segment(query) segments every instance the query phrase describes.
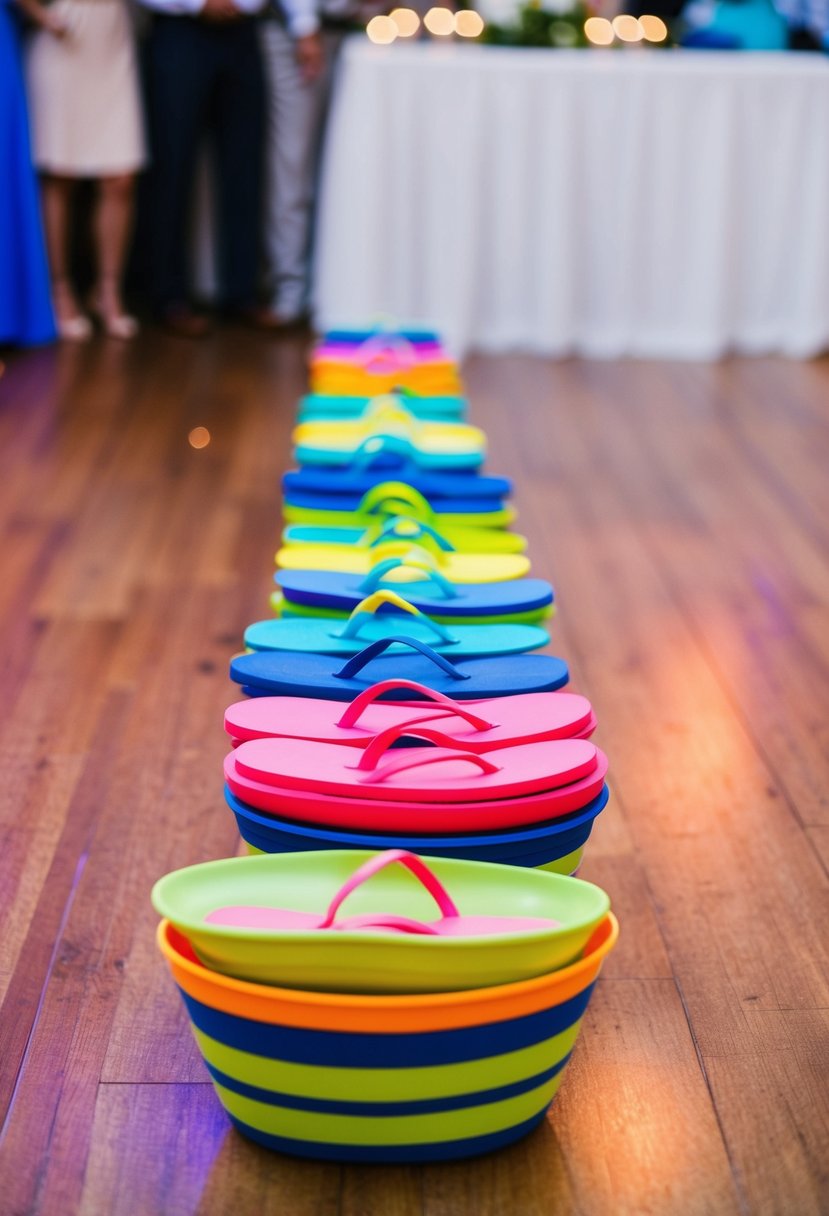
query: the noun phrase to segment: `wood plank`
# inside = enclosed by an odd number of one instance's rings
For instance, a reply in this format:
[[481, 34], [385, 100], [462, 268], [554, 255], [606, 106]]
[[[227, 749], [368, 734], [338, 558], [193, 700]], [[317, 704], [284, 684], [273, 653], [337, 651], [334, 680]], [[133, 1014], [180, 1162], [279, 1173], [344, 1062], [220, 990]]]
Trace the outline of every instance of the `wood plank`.
[[277, 1156], [248, 1141], [234, 1131], [220, 1107], [210, 1084], [172, 1085], [101, 1085], [96, 1101], [91, 1151], [78, 1212], [85, 1216], [205, 1216], [223, 1216], [230, 1212], [255, 1212], [267, 1216], [337, 1216], [341, 1169]]

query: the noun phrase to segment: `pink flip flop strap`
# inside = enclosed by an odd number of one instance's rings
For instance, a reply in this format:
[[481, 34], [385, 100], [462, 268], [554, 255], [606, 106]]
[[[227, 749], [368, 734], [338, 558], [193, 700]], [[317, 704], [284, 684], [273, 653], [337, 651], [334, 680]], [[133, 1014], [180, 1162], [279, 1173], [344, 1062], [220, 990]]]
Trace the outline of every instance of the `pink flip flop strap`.
[[[433, 872], [420, 857], [404, 850], [388, 850], [371, 858], [356, 870], [335, 894], [319, 927], [328, 928], [333, 926], [338, 911], [347, 897], [358, 887], [380, 871], [397, 862], [407, 867], [434, 899], [443, 917], [458, 917], [460, 913], [444, 886]], [[429, 933], [434, 932], [429, 926], [424, 925], [420, 931]]]
[[[378, 734], [362, 752], [358, 763], [354, 767], [361, 775], [361, 782], [371, 784], [381, 782], [398, 773], [432, 764], [460, 761], [465, 761], [473, 764], [486, 774], [499, 772], [501, 767], [483, 756], [464, 750], [459, 745], [457, 740], [439, 731], [418, 726], [407, 726], [400, 724]], [[451, 754], [435, 755], [430, 749], [417, 749], [414, 753], [409, 750], [394, 753], [380, 769], [378, 763], [394, 742], [404, 735], [422, 738], [440, 747], [450, 749]]]
[[[425, 699], [423, 710], [427, 709], [430, 701], [446, 708], [446, 716], [455, 715], [462, 719], [479, 731], [491, 729], [498, 725], [473, 713], [451, 698], [420, 683], [400, 678], [381, 681], [359, 693], [348, 706], [336, 724], [341, 727], [346, 728], [356, 725], [366, 708], [387, 692], [400, 689], [405, 689], [422, 694]], [[418, 702], [407, 703], [395, 702], [397, 706], [404, 705], [419, 708]], [[402, 722], [401, 727], [408, 725]]]

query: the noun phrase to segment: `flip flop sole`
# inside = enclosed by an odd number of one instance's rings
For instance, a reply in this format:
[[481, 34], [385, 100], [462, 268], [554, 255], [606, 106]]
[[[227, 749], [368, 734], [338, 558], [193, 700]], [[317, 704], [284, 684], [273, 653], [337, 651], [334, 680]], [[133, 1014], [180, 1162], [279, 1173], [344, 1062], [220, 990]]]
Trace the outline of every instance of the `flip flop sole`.
[[593, 774], [560, 789], [522, 798], [482, 801], [466, 805], [418, 801], [398, 802], [332, 797], [313, 792], [277, 787], [239, 774], [234, 752], [226, 757], [224, 767], [226, 785], [238, 799], [258, 812], [349, 832], [404, 833], [444, 836], [525, 828], [534, 824], [545, 824], [584, 812], [603, 792], [608, 767], [606, 757], [599, 752], [599, 762]]

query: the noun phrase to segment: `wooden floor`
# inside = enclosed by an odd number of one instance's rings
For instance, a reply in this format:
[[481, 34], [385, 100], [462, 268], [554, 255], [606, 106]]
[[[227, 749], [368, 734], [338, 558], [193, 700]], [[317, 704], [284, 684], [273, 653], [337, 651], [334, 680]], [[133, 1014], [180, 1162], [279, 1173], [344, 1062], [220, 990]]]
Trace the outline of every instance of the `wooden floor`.
[[[150, 885], [170, 868], [235, 852], [239, 838], [221, 797], [222, 709], [235, 696], [225, 670], [246, 623], [265, 614], [293, 403], [305, 383], [304, 346], [228, 331], [201, 345], [149, 335], [132, 346], [39, 352], [12, 360], [0, 385], [0, 760], [2, 764], [0, 988], [0, 1213], [101, 1216], [208, 1214], [303, 1216], [641, 1216], [754, 1213], [806, 1216], [829, 1212], [829, 611], [829, 364], [756, 361], [721, 365], [548, 363], [527, 358], [473, 358], [466, 369], [475, 420], [491, 435], [491, 470], [512, 475], [537, 574], [553, 577], [560, 601], [553, 647], [572, 664], [572, 686], [593, 698], [611, 765], [613, 800], [591, 840], [583, 875], [606, 885], [622, 923], [622, 939], [600, 982], [551, 1120], [522, 1144], [482, 1161], [427, 1168], [343, 1168], [283, 1159], [247, 1143], [228, 1127], [193, 1045], [182, 1008], [155, 947]], [[197, 452], [186, 439], [195, 425], [209, 427], [213, 442]]]

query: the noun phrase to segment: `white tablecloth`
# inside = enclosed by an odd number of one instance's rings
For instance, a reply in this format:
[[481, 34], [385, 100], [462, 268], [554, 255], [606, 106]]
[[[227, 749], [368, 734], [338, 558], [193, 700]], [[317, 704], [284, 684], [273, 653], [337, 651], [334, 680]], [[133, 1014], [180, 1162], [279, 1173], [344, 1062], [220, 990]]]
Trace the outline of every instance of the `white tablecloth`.
[[730, 350], [810, 355], [829, 346], [829, 60], [813, 55], [622, 51], [532, 51], [430, 42], [377, 48], [360, 36], [345, 48], [326, 144], [318, 221], [315, 299], [318, 324], [360, 323], [375, 317], [435, 323], [458, 353], [470, 346], [492, 350], [522, 349], [548, 354], [712, 358]]

